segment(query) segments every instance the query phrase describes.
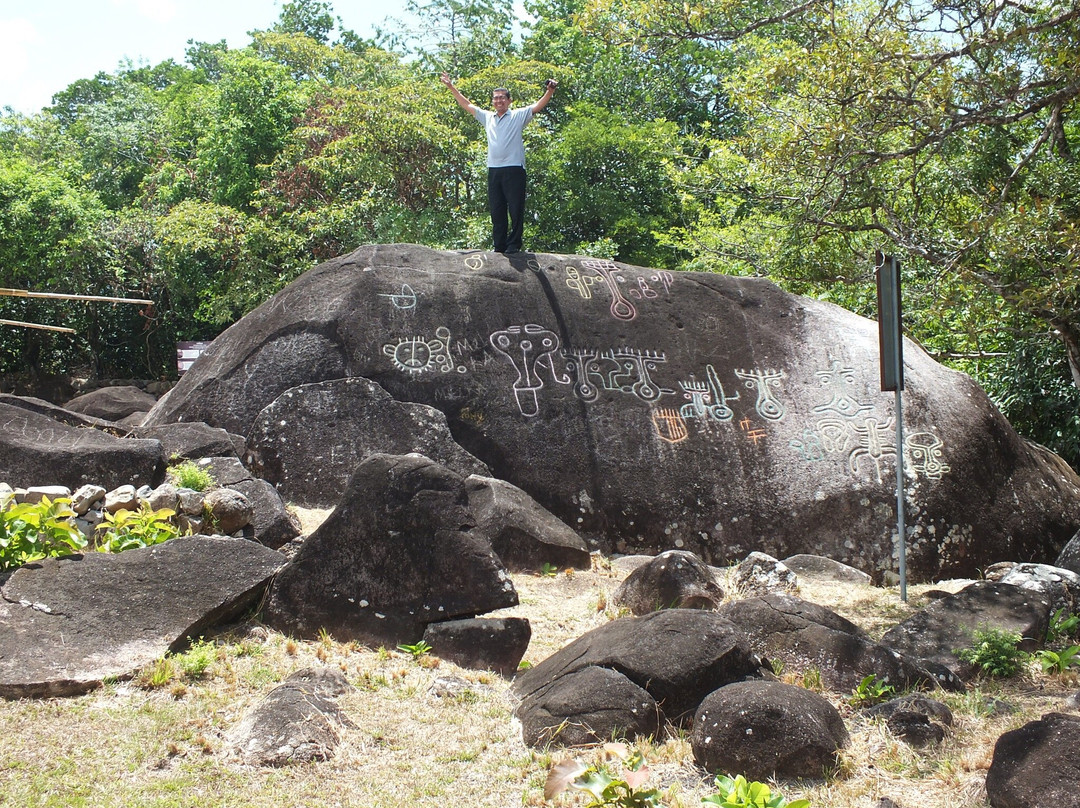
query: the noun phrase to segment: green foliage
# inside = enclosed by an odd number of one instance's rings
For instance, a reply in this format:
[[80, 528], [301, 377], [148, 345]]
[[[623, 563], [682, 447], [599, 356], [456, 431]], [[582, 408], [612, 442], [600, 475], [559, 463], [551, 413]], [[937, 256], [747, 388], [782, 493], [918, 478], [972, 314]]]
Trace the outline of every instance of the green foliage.
[[186, 488], [199, 492], [203, 492], [213, 487], [217, 483], [210, 470], [192, 461], [185, 461], [169, 468], [168, 472], [176, 482], [179, 487]]
[[126, 550], [156, 545], [180, 535], [180, 529], [170, 520], [175, 515], [175, 511], [165, 508], [154, 510], [144, 502], [138, 511], [121, 509], [114, 513], [105, 512], [103, 521], [96, 528], [98, 535], [94, 538], [99, 551], [117, 553]]
[[895, 688], [886, 682], [879, 680], [876, 674], [870, 674], [862, 679], [854, 689], [848, 702], [854, 707], [866, 707], [874, 705], [889, 699], [895, 694]]
[[398, 649], [410, 655], [415, 659], [418, 659], [429, 653], [433, 647], [425, 641], [422, 640], [414, 644], [401, 644], [397, 646]]
[[1077, 631], [1080, 626], [1080, 615], [1072, 613], [1067, 613], [1067, 607], [1061, 607], [1054, 614], [1049, 622], [1046, 638], [1046, 644], [1053, 644], [1077, 635]]
[[197, 641], [193, 642], [187, 650], [174, 656], [176, 663], [186, 677], [193, 680], [203, 677], [207, 669], [217, 659], [217, 649], [214, 643], [206, 641], [201, 637]]
[[[575, 760], [567, 759], [553, 767], [545, 787], [545, 796], [550, 800], [567, 788], [587, 793], [591, 799], [584, 808], [603, 808], [608, 805], [617, 808], [660, 808], [660, 790], [640, 788], [649, 774], [643, 756], [638, 752], [618, 754], [621, 759], [621, 772], [614, 776], [605, 765], [583, 766]], [[609, 749], [624, 751], [622, 744], [609, 744]]]
[[12, 499], [0, 505], [0, 571], [12, 569], [32, 561], [74, 553], [84, 548], [87, 543], [86, 539], [70, 520], [76, 515], [70, 507], [71, 499], [60, 497], [53, 500], [43, 496], [40, 502], [16, 504]]
[[773, 793], [769, 786], [757, 781], [747, 781], [743, 775], [738, 775], [734, 778], [724, 775], [717, 775], [714, 782], [718, 790], [716, 794], [703, 798], [703, 803], [729, 808], [810, 808], [809, 800], [801, 799], [788, 802], [780, 793]]
[[1057, 651], [1050, 649], [1042, 649], [1035, 653], [1044, 672], [1060, 674], [1075, 666], [1080, 666], [1080, 646], [1074, 645]]
[[1019, 647], [1022, 637], [1018, 632], [992, 628], [976, 629], [973, 633], [973, 643], [970, 647], [956, 650], [955, 653], [960, 660], [977, 668], [989, 676], [1006, 678], [1015, 675], [1031, 656]]
[[541, 575], [545, 577], [554, 577], [558, 572], [558, 565], [548, 562], [543, 562], [541, 569]]

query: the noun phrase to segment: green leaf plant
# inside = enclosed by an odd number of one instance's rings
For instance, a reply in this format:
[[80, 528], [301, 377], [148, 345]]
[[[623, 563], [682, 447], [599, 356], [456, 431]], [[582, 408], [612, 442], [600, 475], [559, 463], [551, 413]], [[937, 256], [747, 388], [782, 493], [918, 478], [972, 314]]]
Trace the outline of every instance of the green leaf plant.
[[714, 782], [719, 792], [702, 799], [702, 803], [729, 808], [809, 808], [810, 804], [807, 799], [800, 799], [789, 802], [779, 793], [774, 793], [768, 785], [757, 781], [747, 781], [743, 775], [738, 775], [734, 778], [719, 773]]
[[552, 800], [560, 793], [569, 788], [589, 794], [590, 800], [584, 808], [660, 808], [660, 791], [654, 788], [646, 789], [641, 787], [648, 778], [649, 771], [640, 752], [630, 753], [624, 743], [605, 744], [605, 753], [619, 761], [618, 772], [613, 774], [607, 765], [601, 764], [587, 766], [574, 759], [565, 759], [552, 767], [545, 784], [545, 799]]
[[71, 520], [76, 515], [70, 506], [71, 499], [61, 497], [51, 500], [46, 496], [36, 503], [16, 503], [9, 499], [0, 511], [0, 571], [13, 569], [27, 563], [45, 558], [73, 554], [86, 547], [87, 541]]
[[98, 534], [96, 538], [97, 547], [100, 551], [116, 553], [131, 549], [156, 545], [180, 535], [180, 528], [170, 520], [176, 513], [171, 509], [165, 508], [153, 510], [145, 501], [137, 512], [121, 508], [115, 513], [105, 513], [103, 520], [97, 527]]
[[1021, 667], [1031, 656], [1019, 647], [1022, 638], [1019, 633], [1002, 629], [984, 628], [973, 631], [973, 643], [969, 648], [955, 650], [957, 657], [962, 661], [980, 669], [984, 673], [992, 677], [1007, 678], [1017, 674]]
[[883, 680], [879, 680], [876, 674], [870, 674], [862, 679], [859, 684], [855, 687], [849, 700], [849, 704], [854, 707], [869, 707], [891, 698], [895, 693], [895, 688]]
[[1074, 645], [1057, 651], [1050, 649], [1043, 649], [1037, 652], [1036, 655], [1045, 673], [1062, 674], [1074, 666], [1080, 666], [1080, 646]]

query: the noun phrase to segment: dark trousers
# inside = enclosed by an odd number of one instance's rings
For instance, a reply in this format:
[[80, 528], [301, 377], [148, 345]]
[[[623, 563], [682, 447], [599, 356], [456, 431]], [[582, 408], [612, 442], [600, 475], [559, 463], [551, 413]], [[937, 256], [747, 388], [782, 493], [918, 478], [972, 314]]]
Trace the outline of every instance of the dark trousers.
[[[492, 226], [494, 251], [502, 253], [514, 253], [522, 251], [523, 225], [526, 191], [526, 170], [520, 166], [488, 168], [488, 200]], [[510, 223], [509, 232], [507, 226], [508, 214]]]

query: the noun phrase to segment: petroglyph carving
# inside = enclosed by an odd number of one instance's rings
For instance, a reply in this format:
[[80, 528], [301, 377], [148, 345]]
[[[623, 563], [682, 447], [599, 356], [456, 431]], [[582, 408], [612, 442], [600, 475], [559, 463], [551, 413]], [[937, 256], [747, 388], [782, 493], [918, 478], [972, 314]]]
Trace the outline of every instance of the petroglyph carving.
[[658, 435], [663, 441], [674, 444], [687, 440], [688, 434], [686, 423], [679, 411], [673, 408], [658, 408], [652, 414], [652, 419]]
[[602, 278], [612, 295], [612, 301], [610, 309], [612, 316], [618, 319], [628, 321], [635, 319], [637, 315], [637, 311], [635, 307], [622, 293], [614, 273], [618, 271], [617, 266], [611, 261], [592, 259], [586, 259], [582, 261], [582, 266], [595, 272]]
[[458, 366], [452, 356], [450, 348], [451, 334], [448, 328], [440, 327], [436, 329], [434, 340], [419, 336], [399, 339], [396, 343], [385, 344], [382, 350], [399, 370], [413, 375], [436, 370], [446, 373], [456, 370], [463, 374], [467, 369], [463, 366]]
[[650, 376], [650, 371], [655, 371], [658, 363], [666, 362], [665, 354], [626, 348], [604, 353], [606, 357], [613, 361], [618, 367], [609, 374], [607, 389], [618, 390], [625, 393], [631, 393], [643, 400], [649, 402], [657, 400], [662, 394], [675, 392], [670, 390], [664, 390], [655, 385]]
[[904, 439], [904, 447], [905, 459], [910, 468], [930, 479], [939, 479], [951, 470], [949, 466], [942, 461], [944, 445], [940, 438], [933, 433], [926, 431], [908, 434]]
[[739, 394], [726, 395], [713, 366], [710, 364], [706, 366], [707, 382], [692, 380], [688, 382], [680, 382], [685, 398], [689, 399], [690, 403], [682, 406], [680, 413], [685, 418], [709, 418], [718, 422], [726, 422], [732, 420], [734, 411], [727, 405], [727, 401], [739, 399]]
[[756, 445], [758, 441], [766, 436], [766, 431], [758, 427], [754, 427], [752, 422], [749, 418], [745, 418], [739, 422], [739, 427], [745, 434], [748, 439]]
[[417, 295], [408, 283], [403, 283], [400, 292], [387, 294], [383, 293], [378, 296], [387, 298], [393, 307], [400, 310], [412, 310], [416, 308], [417, 302]]
[[832, 359], [829, 370], [817, 371], [815, 374], [831, 395], [830, 401], [818, 405], [813, 408], [814, 413], [823, 413], [832, 412], [845, 417], [854, 417], [873, 408], [873, 405], [858, 401], [854, 395], [856, 387], [856, 374], [854, 368], [844, 367], [840, 360]]
[[865, 457], [870, 460], [875, 469], [877, 481], [882, 483], [882, 462], [886, 456], [895, 455], [896, 451], [895, 445], [888, 442], [888, 438], [895, 428], [893, 418], [883, 424], [874, 418], [866, 418], [860, 423], [851, 423], [859, 443], [849, 456], [849, 467], [853, 473], [858, 473], [860, 461]]
[[826, 456], [826, 450], [820, 436], [812, 429], [808, 427], [803, 430], [801, 438], [789, 440], [789, 445], [793, 448], [808, 462], [819, 462], [824, 460]]
[[598, 362], [599, 352], [593, 349], [579, 348], [574, 348], [563, 353], [567, 358], [567, 368], [575, 377], [573, 390], [576, 395], [585, 402], [591, 402], [597, 399], [600, 389], [590, 381], [590, 376], [595, 374], [599, 378], [603, 378], [599, 371]]
[[521, 414], [527, 417], [533, 417], [539, 414], [538, 391], [544, 387], [544, 383], [538, 372], [542, 366], [548, 368], [556, 382], [568, 385], [571, 381], [570, 377], [561, 378], [554, 364], [553, 355], [559, 348], [559, 338], [555, 333], [536, 324], [527, 324], [523, 326], [511, 326], [490, 335], [491, 346], [508, 358], [519, 376], [513, 385], [514, 394]]
[[568, 287], [578, 292], [579, 296], [584, 299], [592, 299], [592, 288], [599, 279], [593, 275], [583, 275], [574, 267], [566, 267], [567, 278], [565, 282]]
[[734, 374], [744, 381], [748, 388], [757, 390], [757, 398], [755, 408], [760, 416], [768, 420], [775, 421], [782, 419], [786, 411], [784, 406], [771, 391], [770, 387], [779, 387], [780, 381], [785, 375], [782, 370], [746, 370], [736, 369]]
[[479, 270], [483, 268], [485, 261], [485, 256], [482, 254], [472, 254], [464, 257], [464, 265], [471, 270]]

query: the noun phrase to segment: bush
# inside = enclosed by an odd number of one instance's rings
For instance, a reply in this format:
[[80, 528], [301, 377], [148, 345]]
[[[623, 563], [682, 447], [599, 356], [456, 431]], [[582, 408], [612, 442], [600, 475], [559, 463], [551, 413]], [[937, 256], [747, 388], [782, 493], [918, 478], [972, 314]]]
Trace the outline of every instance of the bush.
[[1022, 639], [1020, 633], [999, 629], [976, 629], [973, 635], [974, 641], [971, 647], [954, 652], [960, 660], [981, 669], [987, 675], [1006, 678], [1015, 675], [1031, 656], [1018, 647]]
[[32, 561], [74, 553], [84, 548], [87, 543], [86, 539], [70, 520], [76, 515], [70, 507], [70, 499], [62, 497], [52, 500], [44, 496], [40, 502], [15, 504], [11, 498], [0, 507], [0, 571], [12, 569]]
[[186, 461], [169, 468], [169, 475], [176, 480], [178, 486], [200, 492], [205, 492], [217, 483], [209, 470], [191, 461]]
[[156, 545], [180, 535], [180, 529], [170, 520], [176, 514], [173, 510], [164, 508], [153, 511], [147, 503], [143, 503], [139, 511], [120, 510], [115, 513], [104, 513], [104, 519], [95, 529], [100, 532], [96, 541], [99, 551], [116, 553], [131, 549]]

